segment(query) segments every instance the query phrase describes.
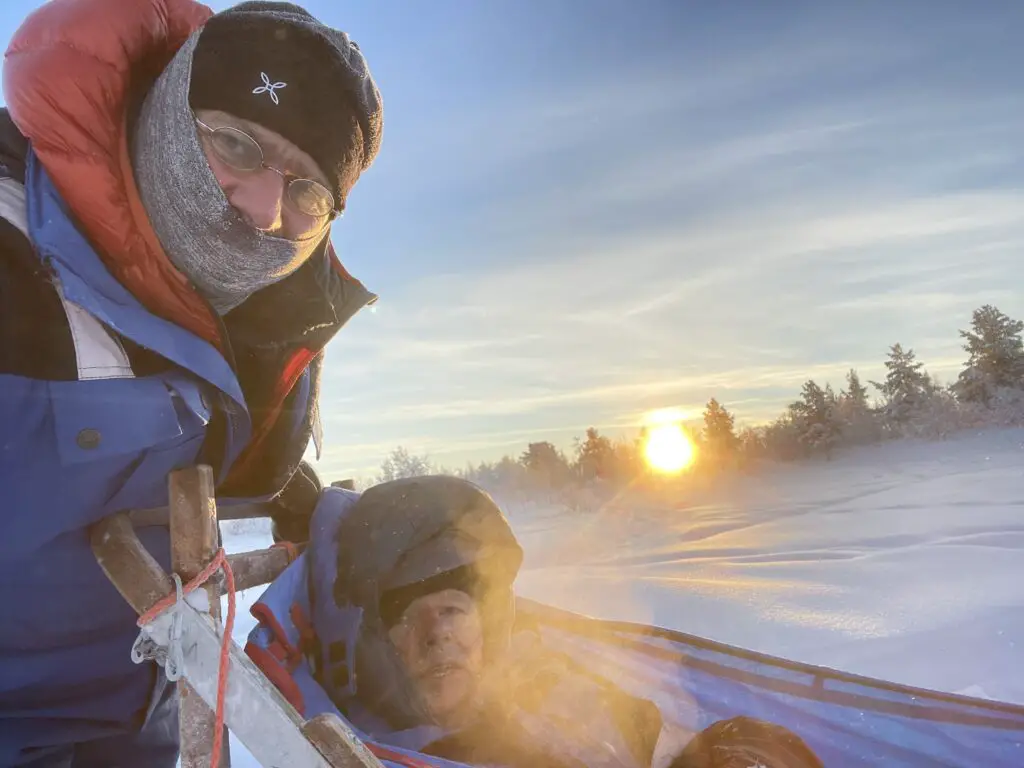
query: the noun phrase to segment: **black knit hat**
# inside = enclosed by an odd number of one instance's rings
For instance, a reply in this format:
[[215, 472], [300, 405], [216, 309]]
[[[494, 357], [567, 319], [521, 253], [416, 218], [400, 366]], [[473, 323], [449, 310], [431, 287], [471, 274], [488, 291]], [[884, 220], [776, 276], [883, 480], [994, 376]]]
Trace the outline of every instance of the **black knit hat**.
[[370, 166], [380, 147], [383, 118], [381, 97], [358, 46], [343, 32], [323, 25], [301, 7], [286, 2], [244, 2], [211, 17], [203, 28], [194, 54], [189, 99], [193, 109], [219, 109], [276, 131], [310, 155], [327, 175], [339, 209], [361, 172]]
[[338, 576], [335, 582], [335, 598], [339, 605], [354, 604], [374, 612], [385, 626], [393, 624], [415, 598], [447, 589], [459, 589], [478, 601], [489, 642], [499, 647], [506, 643], [514, 617], [513, 584], [524, 556], [506, 517], [489, 494], [471, 482], [453, 476], [433, 475], [387, 481], [368, 488], [347, 513], [338, 531]]
[[475, 600], [486, 597], [487, 583], [483, 580], [472, 566], [463, 566], [453, 570], [444, 572], [424, 580], [385, 591], [381, 597], [379, 611], [385, 627], [390, 628], [398, 622], [410, 604], [419, 598], [439, 592], [451, 589], [463, 592]]

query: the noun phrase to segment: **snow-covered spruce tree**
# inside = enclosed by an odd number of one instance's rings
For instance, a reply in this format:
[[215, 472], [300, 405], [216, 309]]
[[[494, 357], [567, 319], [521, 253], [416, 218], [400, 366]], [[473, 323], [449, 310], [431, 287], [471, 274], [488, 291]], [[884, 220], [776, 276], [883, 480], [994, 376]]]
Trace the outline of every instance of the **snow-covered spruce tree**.
[[852, 409], [860, 411], [867, 411], [869, 408], [867, 387], [862, 384], [855, 369], [850, 369], [846, 375], [847, 388], [842, 391], [842, 396], [850, 405]]
[[527, 479], [533, 487], [547, 489], [551, 489], [563, 486], [571, 480], [572, 471], [564, 454], [549, 442], [537, 442], [528, 444], [527, 450], [521, 455], [519, 461], [526, 471]]
[[576, 439], [575, 444], [576, 455], [574, 464], [574, 468], [581, 479], [587, 481], [598, 479], [609, 480], [613, 476], [614, 447], [610, 439], [605, 436], [600, 435], [596, 428], [591, 427], [586, 430], [586, 438], [582, 440]]
[[837, 410], [842, 432], [842, 442], [852, 445], [861, 445], [877, 441], [881, 433], [877, 419], [868, 400], [868, 389], [861, 382], [855, 369], [850, 369], [846, 377], [847, 387], [840, 392], [837, 405]]
[[926, 402], [938, 389], [929, 376], [923, 369], [923, 363], [917, 360], [914, 351], [910, 349], [904, 350], [901, 344], [897, 343], [890, 348], [889, 356], [885, 363], [887, 374], [884, 382], [869, 382], [884, 396], [879, 411], [883, 430], [891, 436], [901, 436], [913, 434], [912, 422], [915, 416], [919, 414]]
[[704, 448], [705, 455], [719, 467], [729, 466], [734, 463], [739, 446], [739, 441], [735, 433], [734, 416], [713, 397], [708, 403], [703, 415], [704, 424], [702, 432], [702, 444]]
[[405, 478], [427, 475], [434, 471], [428, 458], [410, 454], [406, 448], [400, 446], [394, 449], [382, 463], [380, 473], [375, 482], [380, 483]]
[[790, 404], [790, 409], [800, 442], [805, 446], [808, 454], [823, 454], [829, 459], [838, 441], [841, 427], [837, 415], [837, 403], [835, 395], [830, 386], [823, 389], [813, 380], [808, 380], [803, 386], [800, 400]]
[[[1012, 319], [992, 305], [985, 305], [973, 312], [970, 330], [961, 330], [960, 335], [965, 341], [963, 348], [968, 354], [968, 360], [952, 388], [959, 401], [967, 403], [981, 403], [988, 408], [1001, 390], [1024, 390], [1024, 342], [1021, 335], [1024, 330], [1024, 322]], [[1012, 393], [1000, 394], [1001, 407], [1016, 399]]]

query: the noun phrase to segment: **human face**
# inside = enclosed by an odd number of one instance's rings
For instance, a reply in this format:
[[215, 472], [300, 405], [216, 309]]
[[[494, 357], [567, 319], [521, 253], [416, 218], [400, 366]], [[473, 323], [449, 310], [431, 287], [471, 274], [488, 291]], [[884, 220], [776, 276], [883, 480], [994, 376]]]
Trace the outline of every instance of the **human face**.
[[462, 591], [449, 589], [418, 598], [407, 607], [397, 624], [390, 629], [389, 636], [409, 676], [434, 719], [444, 727], [456, 726], [464, 720], [471, 711], [483, 667], [483, 635], [481, 617], [475, 601]]
[[[200, 139], [208, 164], [230, 203], [251, 226], [272, 235], [297, 240], [317, 235], [331, 219], [330, 215], [312, 215], [300, 209], [287, 193], [289, 181], [295, 177], [312, 180], [330, 189], [324, 173], [310, 156], [290, 141], [272, 130], [222, 111], [196, 110]], [[220, 156], [214, 147], [210, 130], [225, 127], [241, 130], [256, 140], [262, 150], [264, 166], [253, 170], [241, 170], [233, 167]]]

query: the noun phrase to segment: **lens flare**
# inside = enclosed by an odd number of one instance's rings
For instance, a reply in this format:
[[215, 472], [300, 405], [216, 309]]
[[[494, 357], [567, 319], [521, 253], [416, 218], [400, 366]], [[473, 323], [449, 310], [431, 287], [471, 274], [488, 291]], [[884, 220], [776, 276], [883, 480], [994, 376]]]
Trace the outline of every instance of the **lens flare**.
[[695, 457], [695, 446], [679, 424], [662, 424], [650, 428], [645, 441], [644, 450], [645, 459], [650, 467], [656, 471], [668, 474], [680, 472], [691, 465]]

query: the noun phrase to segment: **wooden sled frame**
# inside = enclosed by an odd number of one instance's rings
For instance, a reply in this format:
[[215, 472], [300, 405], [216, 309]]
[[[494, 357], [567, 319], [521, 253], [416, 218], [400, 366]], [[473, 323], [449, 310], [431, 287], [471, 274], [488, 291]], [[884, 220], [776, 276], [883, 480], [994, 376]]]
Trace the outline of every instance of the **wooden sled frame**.
[[[225, 629], [220, 616], [221, 579], [211, 578], [196, 593], [206, 592], [206, 599], [182, 598], [144, 625], [132, 654], [137, 663], [153, 659], [165, 667], [169, 677], [178, 678], [180, 723], [181, 768], [230, 765], [226, 734], [221, 755], [214, 755], [217, 696], [224, 694], [224, 724], [266, 768], [355, 768], [382, 768], [382, 764], [343, 720], [332, 714], [305, 720], [232, 640], [228, 646], [226, 687], [219, 689], [219, 665]], [[218, 521], [211, 467], [201, 465], [170, 473], [168, 519], [170, 528], [172, 569], [180, 581], [167, 574], [137, 538], [131, 513], [117, 513], [98, 522], [90, 528], [91, 545], [97, 561], [118, 591], [141, 617], [205, 569], [218, 553]], [[290, 564], [290, 553], [281, 547], [226, 556], [235, 575], [235, 591], [270, 583]], [[250, 506], [250, 517], [266, 516]], [[146, 522], [154, 522], [154, 512], [147, 511]]]

